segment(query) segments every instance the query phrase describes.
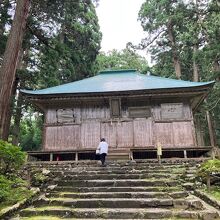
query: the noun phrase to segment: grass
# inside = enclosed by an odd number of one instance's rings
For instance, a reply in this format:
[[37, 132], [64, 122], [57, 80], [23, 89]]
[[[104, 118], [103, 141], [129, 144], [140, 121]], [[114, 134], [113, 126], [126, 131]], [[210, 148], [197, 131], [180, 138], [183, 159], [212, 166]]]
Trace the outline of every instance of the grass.
[[53, 210], [71, 210], [73, 209], [69, 207], [59, 206], [44, 206], [42, 207], [38, 207], [34, 208], [32, 207], [24, 209], [27, 210], [34, 210], [38, 211]]
[[25, 217], [21, 219], [23, 220], [61, 220], [61, 218], [50, 216], [36, 216], [34, 217]]
[[212, 186], [210, 190], [210, 191], [209, 193], [207, 189], [203, 190], [209, 195], [213, 197], [217, 200], [220, 201], [220, 187], [214, 186]]

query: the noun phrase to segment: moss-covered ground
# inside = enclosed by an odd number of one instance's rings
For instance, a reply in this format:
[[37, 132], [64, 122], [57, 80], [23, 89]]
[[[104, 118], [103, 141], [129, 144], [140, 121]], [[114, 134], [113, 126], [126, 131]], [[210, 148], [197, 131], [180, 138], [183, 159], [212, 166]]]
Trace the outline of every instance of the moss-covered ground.
[[23, 199], [30, 198], [33, 194], [33, 192], [32, 191], [28, 189], [28, 183], [25, 181], [19, 178], [15, 177], [11, 177], [9, 178], [2, 175], [0, 175], [0, 211], [9, 206], [11, 206], [15, 204], [20, 201], [25, 200]]
[[209, 192], [206, 187], [204, 190], [203, 191], [212, 197], [219, 201], [220, 201], [220, 186], [212, 186]]

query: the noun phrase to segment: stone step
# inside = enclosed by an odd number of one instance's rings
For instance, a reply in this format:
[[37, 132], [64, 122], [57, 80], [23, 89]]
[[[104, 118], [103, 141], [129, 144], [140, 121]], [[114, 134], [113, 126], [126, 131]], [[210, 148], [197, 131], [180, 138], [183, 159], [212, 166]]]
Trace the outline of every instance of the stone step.
[[[59, 171], [59, 170], [63, 171], [68, 170], [66, 171], [73, 170], [78, 171], [82, 170], [87, 171], [97, 171], [102, 170], [100, 171], [107, 170], [113, 170], [111, 171], [118, 170], [123, 170], [127, 171], [132, 170], [169, 170], [179, 170], [183, 171], [187, 169], [185, 166], [148, 166], [109, 166], [108, 164], [104, 167], [100, 165], [94, 166], [84, 166], [68, 167], [59, 166], [49, 167], [43, 167], [52, 171]], [[191, 171], [189, 172], [193, 172], [195, 171]]]
[[59, 206], [79, 208], [175, 208], [199, 210], [203, 210], [203, 205], [201, 201], [197, 199], [182, 199], [160, 198], [134, 198], [136, 199], [130, 198], [85, 198], [81, 199], [77, 198], [78, 199], [70, 198], [55, 198], [51, 197], [53, 198], [46, 198], [39, 200], [37, 200], [34, 204], [34, 206], [40, 207], [41, 206]]
[[96, 218], [109, 219], [109, 218], [116, 219], [120, 218], [125, 219], [136, 219], [134, 218], [143, 219], [158, 219], [168, 218], [172, 216], [172, 211], [164, 209], [158, 209], [160, 208], [154, 209], [96, 209], [80, 209], [65, 207], [44, 207], [40, 208], [31, 208], [25, 209], [21, 211], [20, 215], [24, 217], [30, 216], [41, 215], [49, 215], [62, 217], [64, 216], [67, 218], [77, 218], [84, 219], [91, 218], [98, 219]]
[[66, 207], [83, 208], [151, 208], [155, 207], [160, 208], [170, 208], [174, 207], [172, 199], [139, 199], [111, 198], [103, 199], [105, 198], [99, 199], [98, 198], [92, 199], [82, 199], [62, 198], [52, 198], [48, 199], [43, 199], [35, 202], [34, 205], [39, 207], [42, 206], [62, 206]]
[[170, 219], [174, 218], [182, 219], [180, 218], [189, 219], [202, 219], [207, 220], [218, 219], [218, 212], [210, 210], [199, 211], [178, 210], [155, 208], [136, 209], [132, 208], [119, 209], [115, 208], [111, 209], [104, 209], [100, 208], [90, 209], [81, 209], [66, 207], [58, 206], [54, 207], [50, 206], [48, 207], [32, 208], [28, 208], [21, 211], [20, 214], [22, 217], [44, 216], [55, 216], [65, 218], [72, 218], [87, 219], [91, 218], [96, 219], [100, 218], [103, 219], [157, 219]]
[[[9, 219], [12, 220], [62, 220], [65, 218], [60, 217], [50, 216], [37, 216], [33, 217], [22, 217]], [[88, 220], [103, 220], [103, 218], [87, 218], [85, 219]], [[82, 218], [66, 218], [64, 219], [67, 220], [71, 220], [82, 219]], [[134, 219], [126, 219], [129, 220], [140, 220], [136, 218], [132, 218]], [[168, 219], [163, 219], [166, 220], [174, 220], [172, 217], [172, 219], [170, 218]], [[185, 220], [185, 218], [183, 219], [178, 218], [178, 220]], [[112, 218], [108, 218], [108, 220], [113, 220]], [[117, 220], [124, 220], [122, 219], [118, 219], [117, 217]], [[161, 220], [159, 219], [154, 219], [157, 220]], [[86, 218], [83, 218], [83, 220], [84, 219]]]
[[[192, 168], [187, 165], [181, 164], [156, 164], [138, 163], [131, 163], [123, 164], [112, 163], [109, 161], [106, 162], [106, 163], [108, 167], [113, 168], [118, 168], [118, 167], [126, 169], [126, 168], [133, 167], [144, 167], [149, 168], [147, 167], [156, 168], [160, 167], [169, 168], [188, 168], [189, 171], [193, 171], [195, 169], [194, 167]], [[34, 164], [30, 164], [29, 168], [50, 168], [59, 169], [78, 168], [82, 167], [83, 168], [87, 168], [89, 167], [95, 169], [99, 167], [100, 167], [100, 161], [96, 161], [96, 163], [94, 164], [83, 164], [83, 165], [75, 163], [76, 164], [67, 164], [69, 163], [63, 164], [58, 164], [60, 163], [54, 164], [52, 161], [51, 164], [37, 164], [39, 163]]]
[[[99, 160], [92, 160], [94, 161], [88, 160], [86, 161], [80, 161], [76, 162], [72, 161], [59, 161], [35, 162], [31, 162], [27, 163], [27, 166], [30, 167], [36, 167], [40, 168], [45, 167], [77, 167], [75, 166], [84, 167], [88, 167], [90, 166], [95, 167], [99, 166], [98, 161]], [[178, 167], [188, 167], [192, 168], [196, 167], [196, 166], [189, 163], [174, 163], [170, 162], [164, 163], [159, 164], [158, 161], [157, 161], [153, 163], [148, 161], [142, 161], [136, 160], [138, 161], [110, 161], [107, 163], [109, 167], [114, 166], [118, 166], [122, 167], [131, 166], [144, 166], [159, 167], [163, 166]]]
[[72, 175], [93, 175], [110, 174], [156, 174], [177, 174], [181, 175], [185, 172], [182, 170], [158, 170], [156, 171], [152, 169], [153, 170], [134, 170], [136, 169], [128, 170], [119, 170], [121, 169], [115, 170], [105, 170], [105, 169], [97, 171], [93, 171], [79, 170], [72, 169], [70, 170], [66, 170], [60, 171], [54, 170], [56, 171], [51, 171], [55, 176]]
[[180, 183], [179, 182], [175, 180], [163, 179], [158, 180], [156, 179], [140, 179], [136, 180], [132, 179], [127, 179], [125, 180], [77, 180], [73, 181], [69, 180], [55, 180], [54, 179], [53, 184], [58, 184], [56, 185], [62, 186], [89, 187], [120, 187], [129, 186], [127, 187], [136, 186], [158, 186], [165, 187], [176, 186]]
[[61, 175], [56, 178], [62, 178], [62, 180], [91, 180], [100, 179], [104, 180], [121, 179], [137, 179], [160, 178], [170, 178], [175, 179], [179, 177], [180, 175], [169, 173], [168, 174], [164, 173], [158, 173], [140, 174], [133, 174], [135, 173], [127, 174], [113, 174], [109, 173], [111, 174], [85, 174], [67, 175]]
[[[48, 216], [36, 216], [34, 217], [29, 217], [13, 218], [9, 220], [62, 220], [65, 218], [60, 217]], [[88, 220], [103, 220], [103, 218], [87, 218], [85, 219]], [[82, 218], [66, 218], [64, 219], [67, 220], [71, 220], [82, 219]], [[176, 218], [168, 218], [170, 219], [164, 218], [164, 220], [177, 220]], [[129, 220], [141, 220], [138, 218], [139, 219], [135, 218], [134, 218], [132, 219], [126, 219]], [[186, 218], [182, 219], [184, 218], [178, 218], [178, 220], [182, 220], [186, 220]], [[114, 220], [111, 218], [106, 218], [109, 220]], [[118, 219], [117, 217], [117, 220], [124, 220], [122, 219]], [[159, 219], [153, 219], [156, 220], [161, 220]], [[153, 218], [149, 219], [147, 220], [153, 220], [151, 219]], [[84, 219], [86, 218], [83, 218], [83, 220]]]
[[55, 197], [74, 198], [119, 198], [135, 198], [133, 199], [140, 198], [173, 198], [175, 199], [180, 198], [184, 198], [188, 196], [188, 193], [185, 191], [179, 191], [175, 192], [89, 192], [85, 193], [63, 192], [55, 192], [47, 193], [47, 197]]
[[125, 187], [84, 187], [62, 186], [58, 186], [52, 191], [55, 192], [113, 192], [136, 192], [175, 192], [181, 190], [181, 188], [180, 186], [172, 187], [167, 187], [157, 186], [151, 187], [153, 186], [145, 187], [129, 187], [131, 186]]

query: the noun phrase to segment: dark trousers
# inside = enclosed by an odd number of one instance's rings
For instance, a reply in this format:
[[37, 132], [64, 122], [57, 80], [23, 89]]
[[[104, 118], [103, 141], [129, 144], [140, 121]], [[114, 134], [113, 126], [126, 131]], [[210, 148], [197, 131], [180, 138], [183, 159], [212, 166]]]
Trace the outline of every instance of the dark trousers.
[[106, 153], [102, 153], [101, 155], [100, 153], [100, 159], [103, 166], [105, 163], [105, 158], [107, 154]]

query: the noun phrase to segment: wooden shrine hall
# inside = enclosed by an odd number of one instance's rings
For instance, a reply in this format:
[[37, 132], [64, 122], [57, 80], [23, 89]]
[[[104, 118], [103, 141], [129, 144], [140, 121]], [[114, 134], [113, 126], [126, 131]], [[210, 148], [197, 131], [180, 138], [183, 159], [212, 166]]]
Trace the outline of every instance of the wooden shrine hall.
[[162, 145], [162, 158], [178, 157], [182, 158], [191, 157], [199, 157], [209, 151], [210, 147], [199, 146], [197, 139], [196, 130], [194, 125], [193, 114], [212, 88], [215, 82], [193, 82], [171, 79], [155, 76], [141, 74], [135, 70], [110, 70], [100, 72], [95, 76], [81, 80], [66, 84], [36, 91], [22, 90], [22, 94], [43, 112], [45, 117], [43, 132], [43, 137], [42, 150], [37, 152], [29, 152], [29, 156], [33, 159], [52, 161], [55, 160], [72, 160], [95, 159], [95, 151], [101, 137], [105, 138], [109, 145], [109, 158], [130, 159], [128, 158], [145, 159], [152, 159], [157, 157], [156, 148], [157, 144]]

